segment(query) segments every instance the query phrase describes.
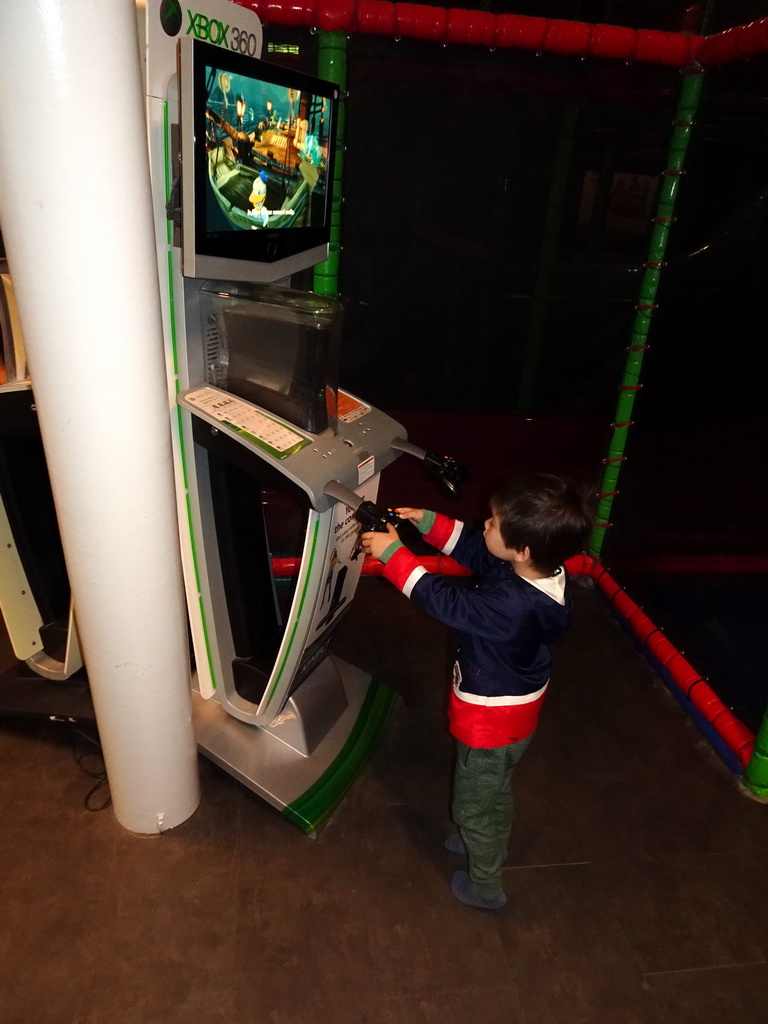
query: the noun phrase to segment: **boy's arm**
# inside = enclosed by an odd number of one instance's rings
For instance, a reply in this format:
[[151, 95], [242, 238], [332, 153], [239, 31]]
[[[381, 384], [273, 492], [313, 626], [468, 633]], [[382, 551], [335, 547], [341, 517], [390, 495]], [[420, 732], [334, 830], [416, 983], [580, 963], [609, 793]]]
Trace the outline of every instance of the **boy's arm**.
[[[379, 557], [384, 564], [383, 575], [405, 595], [429, 614], [450, 627], [484, 636], [490, 639], [506, 639], [517, 630], [519, 624], [510, 607], [510, 595], [506, 588], [486, 590], [468, 590], [449, 584], [442, 577], [430, 574], [419, 562], [418, 558], [395, 538], [395, 543], [390, 542]], [[384, 537], [384, 535], [366, 535]]]
[[493, 557], [486, 547], [482, 533], [460, 521], [451, 519], [441, 514], [425, 510], [422, 519], [416, 525], [428, 543], [470, 570], [477, 575], [484, 573], [493, 562]]
[[[476, 575], [482, 575], [494, 563], [494, 558], [487, 549], [482, 532], [471, 528], [461, 522], [429, 510], [406, 508], [399, 508], [395, 510], [402, 519], [410, 520], [429, 544], [453, 559]], [[390, 543], [397, 541], [402, 546], [396, 531], [390, 525], [388, 534], [364, 533], [361, 538], [363, 549], [374, 558], [386, 561], [381, 555], [386, 549], [388, 558], [392, 553], [388, 548]], [[384, 542], [388, 535], [390, 540]]]
[[367, 532], [361, 538], [363, 549], [384, 564], [383, 575], [404, 594], [435, 618], [449, 626], [493, 639], [507, 639], [519, 626], [510, 608], [509, 593], [502, 588], [481, 591], [475, 590], [470, 591], [449, 584], [440, 576], [430, 574], [415, 555], [402, 544], [394, 528], [390, 526], [387, 533]]

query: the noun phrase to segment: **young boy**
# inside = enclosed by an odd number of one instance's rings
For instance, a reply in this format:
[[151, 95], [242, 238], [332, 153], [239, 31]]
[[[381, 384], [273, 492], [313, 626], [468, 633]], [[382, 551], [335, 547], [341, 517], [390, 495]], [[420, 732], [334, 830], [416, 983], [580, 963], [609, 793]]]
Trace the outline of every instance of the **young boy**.
[[457, 631], [460, 639], [449, 706], [450, 731], [458, 743], [451, 813], [460, 833], [449, 836], [444, 845], [452, 852], [468, 856], [468, 871], [455, 871], [450, 888], [458, 900], [481, 909], [498, 910], [506, 904], [501, 877], [512, 820], [512, 772], [532, 739], [549, 677], [551, 658], [549, 646], [570, 624], [572, 611], [562, 562], [583, 549], [592, 522], [586, 499], [572, 483], [548, 474], [533, 474], [509, 480], [494, 493], [483, 533], [429, 510], [398, 508], [399, 517], [414, 522], [426, 541], [471, 570], [479, 579], [474, 590], [455, 587], [439, 576], [431, 575], [402, 543], [393, 527], [386, 533], [363, 533], [362, 549], [384, 564], [384, 576], [428, 613]]

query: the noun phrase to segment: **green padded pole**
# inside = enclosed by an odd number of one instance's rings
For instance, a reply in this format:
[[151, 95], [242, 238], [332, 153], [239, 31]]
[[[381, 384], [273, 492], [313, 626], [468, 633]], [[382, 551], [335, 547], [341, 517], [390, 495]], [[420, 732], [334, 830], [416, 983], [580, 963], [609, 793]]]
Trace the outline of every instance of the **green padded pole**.
[[315, 293], [333, 298], [338, 296], [338, 279], [341, 247], [340, 242], [343, 168], [346, 104], [347, 55], [347, 35], [342, 32], [319, 32], [318, 77], [339, 84], [340, 96], [336, 133], [334, 171], [331, 186], [331, 226], [328, 258], [314, 268], [313, 289]]
[[703, 73], [687, 70], [683, 75], [677, 110], [669, 147], [667, 167], [663, 175], [645, 269], [641, 282], [632, 333], [606, 458], [596, 513], [596, 523], [588, 549], [593, 556], [599, 556], [608, 525], [627, 439], [636, 393], [640, 386], [641, 369], [662, 270], [683, 166], [702, 91]]
[[768, 710], [758, 731], [752, 756], [745, 769], [742, 779], [743, 787], [755, 796], [768, 801]]

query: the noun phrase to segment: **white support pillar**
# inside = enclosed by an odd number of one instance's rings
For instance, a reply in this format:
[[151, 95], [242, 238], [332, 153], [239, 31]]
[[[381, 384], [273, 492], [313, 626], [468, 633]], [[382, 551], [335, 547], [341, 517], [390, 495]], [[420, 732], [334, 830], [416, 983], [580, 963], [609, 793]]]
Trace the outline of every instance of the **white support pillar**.
[[0, 4], [0, 222], [21, 315], [34, 391], [115, 813], [122, 826], [137, 833], [155, 833], [182, 823], [197, 808], [199, 794], [189, 681], [188, 648], [175, 512], [171, 448], [145, 125], [134, 0], [15, 0]]

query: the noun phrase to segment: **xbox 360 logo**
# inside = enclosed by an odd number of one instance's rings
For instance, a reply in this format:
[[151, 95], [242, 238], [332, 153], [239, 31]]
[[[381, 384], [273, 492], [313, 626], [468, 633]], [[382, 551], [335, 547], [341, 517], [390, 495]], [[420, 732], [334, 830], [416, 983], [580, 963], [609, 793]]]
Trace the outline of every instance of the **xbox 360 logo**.
[[182, 10], [179, 0], [162, 0], [159, 13], [161, 25], [165, 33], [169, 36], [176, 36], [180, 30], [182, 23]]
[[[257, 56], [261, 48], [261, 37], [254, 32], [249, 32], [238, 27], [193, 11], [187, 8], [187, 26], [185, 34], [221, 47], [252, 56]], [[179, 0], [162, 0], [159, 11], [160, 21], [164, 31], [168, 36], [176, 37], [182, 29], [183, 9]]]
[[195, 38], [205, 40], [213, 44], [229, 49], [227, 38], [230, 25], [225, 25], [217, 19], [209, 18], [202, 14], [187, 10], [189, 25], [185, 35], [193, 34]]

